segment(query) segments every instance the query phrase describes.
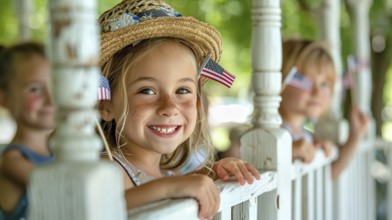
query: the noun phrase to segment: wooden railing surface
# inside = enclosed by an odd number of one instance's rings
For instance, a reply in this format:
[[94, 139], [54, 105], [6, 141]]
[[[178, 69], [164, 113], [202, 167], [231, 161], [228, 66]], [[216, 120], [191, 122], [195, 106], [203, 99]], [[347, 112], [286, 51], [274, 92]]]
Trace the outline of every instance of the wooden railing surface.
[[[326, 158], [321, 150], [316, 153], [315, 161], [307, 165], [300, 162], [294, 162], [292, 166], [292, 179], [296, 188], [293, 191], [293, 218], [291, 219], [306, 219], [301, 216], [309, 216], [308, 219], [331, 219], [332, 201], [332, 185], [329, 169], [331, 162], [337, 155], [337, 150], [333, 151], [330, 157]], [[261, 172], [261, 179], [256, 181], [251, 185], [247, 184], [243, 186], [239, 185], [235, 180], [227, 182], [216, 181], [216, 185], [220, 191], [221, 201], [219, 212], [214, 219], [263, 219], [263, 213], [258, 211], [259, 203], [258, 199], [263, 199], [261, 195], [273, 192], [277, 186], [277, 177], [276, 172]], [[128, 219], [198, 219], [197, 214], [198, 206], [196, 201], [192, 199], [179, 199], [171, 200], [169, 199], [139, 208], [136, 208], [128, 211]], [[305, 182], [309, 185], [310, 190], [306, 193], [314, 192], [312, 199], [308, 198], [307, 203], [302, 202], [302, 189]], [[310, 208], [304, 209], [300, 205], [305, 203], [304, 207]], [[302, 213], [302, 210], [308, 210], [308, 213]], [[278, 204], [271, 204], [276, 208]], [[315, 213], [317, 218], [310, 218], [311, 216], [315, 216]], [[307, 176], [307, 181], [302, 180]], [[331, 195], [330, 197], [324, 197], [327, 195]]]

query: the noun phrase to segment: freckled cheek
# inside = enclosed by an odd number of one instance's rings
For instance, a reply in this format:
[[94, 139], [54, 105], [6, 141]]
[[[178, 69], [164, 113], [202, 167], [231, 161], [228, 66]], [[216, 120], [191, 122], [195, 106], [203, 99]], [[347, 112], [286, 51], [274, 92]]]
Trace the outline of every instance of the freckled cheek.
[[182, 114], [186, 115], [187, 118], [194, 123], [196, 122], [197, 118], [197, 105], [196, 100], [188, 100], [190, 101], [183, 102], [181, 105], [182, 110], [184, 113]]
[[154, 109], [154, 105], [151, 103], [142, 104], [134, 103], [129, 103], [131, 107], [130, 106], [129, 113], [130, 117], [131, 117], [137, 120], [138, 119], [142, 118], [145, 115], [149, 114], [151, 111], [151, 109]]

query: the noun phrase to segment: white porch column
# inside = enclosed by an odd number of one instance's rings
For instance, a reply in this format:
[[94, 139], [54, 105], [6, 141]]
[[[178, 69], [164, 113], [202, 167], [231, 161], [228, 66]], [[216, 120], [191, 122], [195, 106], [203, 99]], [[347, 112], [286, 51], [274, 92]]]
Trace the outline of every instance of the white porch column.
[[322, 0], [319, 10], [320, 34], [320, 39], [328, 44], [330, 53], [333, 59], [336, 71], [336, 79], [333, 98], [332, 102], [332, 106], [327, 115], [327, 117], [323, 117], [315, 126], [315, 138], [331, 140], [336, 143], [344, 143], [348, 137], [348, 122], [342, 118], [341, 104], [342, 92], [342, 74], [343, 70], [342, 66], [341, 49], [340, 24], [340, 0]]
[[241, 140], [241, 157], [255, 165], [259, 169], [265, 171], [277, 171], [278, 185], [277, 190], [265, 195], [266, 199], [261, 200], [265, 203], [259, 205], [259, 219], [291, 219], [291, 176], [290, 171], [291, 163], [292, 139], [288, 132], [280, 127], [282, 120], [278, 112], [278, 108], [281, 100], [280, 94], [281, 86], [282, 43], [281, 36], [281, 16], [280, 1], [274, 0], [253, 0], [252, 19], [253, 24], [252, 41], [252, 67], [253, 71], [252, 76], [253, 90], [255, 94], [254, 103], [256, 114], [254, 120], [254, 129], [246, 133]]
[[123, 194], [122, 177], [120, 171], [113, 165], [108, 162], [99, 161], [99, 152], [102, 147], [100, 139], [95, 132], [95, 124], [98, 114], [94, 107], [97, 101], [98, 74], [100, 70], [97, 66], [99, 58], [99, 35], [96, 12], [96, 0], [53, 0], [48, 2], [48, 7], [50, 19], [49, 44], [47, 48], [48, 56], [52, 65], [52, 77], [54, 98], [57, 108], [57, 127], [50, 142], [50, 146], [56, 157], [56, 163], [35, 169], [30, 179], [29, 198], [29, 220], [60, 220], [79, 219], [83, 220], [126, 219], [126, 212]]
[[19, 39], [22, 40], [26, 40], [30, 38], [31, 36], [30, 20], [30, 16], [32, 12], [32, 8], [34, 4], [34, 0], [16, 0], [18, 1], [14, 1], [16, 12], [18, 16], [18, 23]]
[[359, 67], [357, 72], [354, 76], [354, 82], [356, 90], [355, 93], [355, 100], [362, 110], [370, 115], [371, 111], [372, 78], [371, 73], [370, 65], [371, 49], [370, 45], [369, 16], [369, 11], [372, 4], [372, 0], [346, 0], [348, 6], [350, 11], [350, 19], [353, 29], [352, 35], [353, 41], [353, 48], [355, 56], [359, 63]]
[[341, 112], [340, 108], [342, 88], [342, 81], [341, 79], [343, 70], [342, 66], [341, 49], [340, 23], [340, 0], [323, 0], [321, 6], [320, 33], [320, 37], [324, 42], [328, 43], [332, 57], [334, 62], [337, 75], [336, 80], [334, 91], [334, 97], [332, 105], [332, 109], [335, 115], [341, 117]]

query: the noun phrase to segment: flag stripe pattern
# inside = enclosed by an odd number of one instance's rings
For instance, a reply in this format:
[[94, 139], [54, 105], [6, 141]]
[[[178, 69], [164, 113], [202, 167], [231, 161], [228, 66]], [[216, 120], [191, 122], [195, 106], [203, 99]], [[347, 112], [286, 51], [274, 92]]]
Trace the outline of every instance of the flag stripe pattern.
[[108, 79], [101, 74], [100, 75], [99, 81], [98, 94], [98, 100], [110, 100], [111, 98], [111, 94], [110, 87]]
[[288, 85], [295, 87], [302, 90], [306, 92], [310, 92], [313, 86], [313, 84], [312, 80], [304, 76], [298, 72], [296, 72], [293, 77], [289, 82]]
[[228, 72], [218, 64], [214, 62], [209, 56], [203, 63], [200, 73], [200, 77], [201, 76], [211, 79], [220, 83], [229, 88], [231, 87], [236, 77]]

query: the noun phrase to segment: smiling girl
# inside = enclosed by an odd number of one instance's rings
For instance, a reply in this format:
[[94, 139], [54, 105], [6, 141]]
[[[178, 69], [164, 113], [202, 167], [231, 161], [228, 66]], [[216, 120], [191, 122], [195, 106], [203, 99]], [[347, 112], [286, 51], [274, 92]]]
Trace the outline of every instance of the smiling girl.
[[[103, 74], [109, 81], [113, 99], [109, 101], [100, 101], [99, 107], [103, 121], [102, 125], [116, 164], [123, 170], [124, 176], [125, 196], [128, 208], [135, 207], [166, 198], [194, 197], [199, 203], [199, 215], [201, 219], [212, 218], [219, 208], [220, 199], [218, 190], [212, 181], [219, 178], [227, 182], [233, 175], [242, 186], [245, 182], [252, 184], [254, 176], [259, 180], [259, 172], [251, 165], [239, 159], [229, 158], [214, 163], [214, 149], [210, 143], [205, 110], [201, 100], [202, 94], [202, 87], [206, 79], [198, 74], [205, 60], [218, 62], [221, 55], [221, 38], [219, 32], [213, 27], [192, 17], [184, 17], [162, 0], [125, 0], [100, 16], [100, 23], [102, 32], [101, 55], [100, 61]], [[207, 149], [204, 168], [186, 176], [174, 176], [171, 171], [183, 165], [189, 156], [200, 149]], [[231, 82], [222, 74], [209, 77], [216, 77], [227, 86]], [[221, 70], [215, 64], [215, 70]]]

